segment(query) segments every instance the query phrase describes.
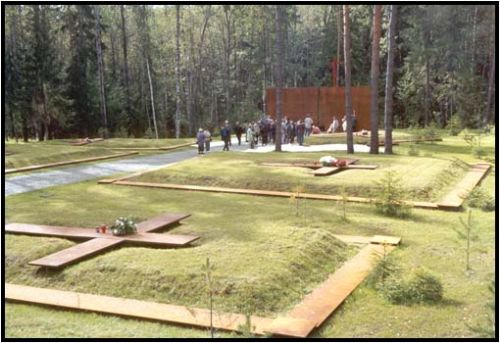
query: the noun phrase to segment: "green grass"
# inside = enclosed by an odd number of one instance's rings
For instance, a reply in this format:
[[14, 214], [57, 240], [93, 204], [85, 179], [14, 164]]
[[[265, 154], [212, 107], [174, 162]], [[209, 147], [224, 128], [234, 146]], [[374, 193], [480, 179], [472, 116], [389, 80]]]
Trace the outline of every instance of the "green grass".
[[[93, 313], [78, 312], [39, 306], [33, 306], [17, 303], [7, 303], [6, 320], [9, 324], [10, 329], [8, 334], [8, 338], [24, 338], [28, 336], [32, 338], [84, 338], [136, 338], [164, 339], [173, 337], [182, 338], [206, 338], [210, 337], [208, 330], [192, 329], [179, 326], [171, 326], [151, 321], [143, 321]], [[235, 333], [217, 332], [217, 337], [226, 338], [236, 337]]]
[[[342, 219], [342, 205], [336, 202], [301, 200], [299, 217], [295, 217], [295, 205], [290, 199], [227, 194], [191, 192], [97, 184], [85, 182], [6, 197], [6, 221], [56, 225], [92, 227], [102, 223], [110, 224], [118, 216], [130, 216], [143, 220], [164, 212], [187, 212], [193, 215], [169, 232], [201, 235], [194, 247], [185, 249], [156, 249], [130, 246], [118, 248], [55, 272], [46, 271], [26, 264], [31, 260], [75, 244], [69, 240], [6, 234], [5, 239], [5, 281], [20, 284], [178, 304], [204, 308], [208, 307], [202, 266], [208, 256], [215, 267], [213, 274], [216, 290], [214, 305], [216, 309], [233, 312], [249, 311], [259, 315], [274, 316], [287, 311], [357, 250], [333, 239], [332, 234], [370, 235], [379, 234], [402, 236], [402, 245], [392, 253], [405, 272], [423, 267], [438, 275], [444, 287], [444, 301], [434, 305], [394, 306], [364, 282], [324, 324], [313, 333], [313, 337], [425, 338], [438, 337], [445, 338], [476, 337], [467, 325], [484, 323], [489, 313], [485, 305], [492, 298], [486, 287], [494, 277], [495, 259], [495, 212], [473, 211], [474, 230], [479, 239], [472, 241], [471, 271], [465, 273], [465, 241], [459, 240], [454, 229], [460, 226], [459, 217], [465, 217], [467, 213], [414, 209], [408, 220], [388, 218], [377, 213], [372, 205], [347, 203], [347, 222]], [[207, 330], [56, 309], [8, 302], [6, 306], [5, 337], [180, 337], [209, 337]], [[300, 160], [314, 155], [294, 154], [232, 154], [212, 154], [192, 162], [177, 165], [179, 176], [183, 172], [200, 179], [204, 172], [226, 182], [236, 175], [241, 186], [254, 182], [273, 184], [274, 177], [284, 180], [294, 177], [294, 168], [279, 169], [275, 177], [272, 172], [256, 175], [253, 164], [261, 159]], [[455, 155], [471, 162], [476, 160], [459, 139], [445, 137], [444, 143], [427, 144], [434, 157], [408, 157], [399, 146], [396, 156], [373, 156], [357, 154], [363, 163], [376, 162], [399, 167], [429, 160], [429, 168], [440, 173], [433, 163], [445, 167]], [[496, 187], [494, 169], [479, 186], [494, 197]], [[433, 182], [424, 178], [436, 178], [436, 174], [429, 174], [413, 184]], [[350, 177], [344, 183], [366, 181]], [[224, 337], [238, 337], [234, 334], [218, 333]], [[174, 171], [174, 166], [163, 171]]]
[[329, 154], [344, 158], [349, 156], [327, 152], [315, 153], [285, 154], [281, 153], [255, 154], [239, 152], [228, 154], [214, 154], [193, 159], [162, 169], [141, 175], [130, 179], [145, 182], [189, 184], [237, 188], [260, 189], [283, 191], [291, 191], [300, 186], [308, 193], [333, 194], [340, 194], [344, 187], [349, 196], [358, 196], [365, 197], [376, 196], [378, 188], [376, 182], [381, 180], [388, 171], [393, 171], [403, 178], [404, 185], [408, 193], [404, 198], [416, 200], [438, 200], [444, 196], [449, 189], [443, 185], [452, 187], [465, 173], [466, 169], [455, 166], [451, 160], [425, 157], [411, 157], [403, 155], [386, 156], [382, 154], [377, 156], [366, 154], [355, 154], [360, 160], [357, 164], [374, 164], [380, 167], [374, 170], [346, 170], [330, 176], [320, 177], [315, 177], [309, 168], [276, 167], [262, 166], [263, 162], [310, 161], [318, 161], [320, 157]]
[[[186, 197], [186, 193], [181, 191], [169, 193], [113, 186], [104, 187], [90, 182], [77, 185], [53, 188], [51, 197], [40, 198], [41, 192], [9, 197], [7, 221], [93, 227], [101, 223], [111, 224], [118, 216], [124, 215], [146, 219], [165, 211], [194, 213], [185, 223], [173, 230], [173, 233], [195, 234], [202, 236], [193, 249], [152, 249], [137, 247], [122, 248], [69, 267], [58, 273], [42, 273], [35, 267], [27, 266], [26, 262], [72, 245], [69, 241], [61, 239], [7, 235], [6, 277], [10, 282], [63, 289], [206, 307], [202, 267], [207, 256], [215, 266], [215, 283], [221, 293], [215, 306], [223, 310], [237, 312], [247, 305], [241, 291], [252, 296], [255, 313], [264, 315], [284, 310], [300, 299], [302, 287], [320, 282], [355, 251], [333, 238], [331, 230], [303, 226], [303, 222], [294, 216], [294, 209], [287, 199], [271, 203], [264, 198], [237, 197], [231, 204], [226, 204], [226, 199], [215, 194]], [[39, 203], [45, 210], [41, 213], [34, 213], [23, 207], [28, 203]], [[71, 219], [55, 215], [61, 211], [72, 214]], [[250, 202], [260, 210], [256, 211], [244, 210]], [[215, 215], [223, 208], [227, 214]], [[119, 204], [113, 204], [118, 196], [121, 200]], [[276, 210], [282, 212], [280, 216], [275, 215]]]
[[111, 155], [115, 152], [102, 148], [90, 148], [67, 145], [68, 146], [62, 145], [38, 143], [25, 143], [21, 144], [7, 144], [7, 151], [13, 154], [5, 156], [5, 168], [18, 168], [28, 166], [66, 161]]
[[[117, 138], [82, 146], [72, 146], [69, 140], [55, 140], [44, 142], [30, 142], [26, 143], [22, 142], [16, 143], [13, 141], [6, 142], [6, 150], [9, 154], [5, 156], [5, 168], [17, 168], [34, 165], [44, 164], [110, 155], [121, 153], [111, 148], [126, 147], [163, 147], [176, 145], [195, 141], [192, 139], [159, 139], [158, 141], [153, 139], [121, 139]], [[143, 153], [152, 153], [150, 152], [140, 152]]]

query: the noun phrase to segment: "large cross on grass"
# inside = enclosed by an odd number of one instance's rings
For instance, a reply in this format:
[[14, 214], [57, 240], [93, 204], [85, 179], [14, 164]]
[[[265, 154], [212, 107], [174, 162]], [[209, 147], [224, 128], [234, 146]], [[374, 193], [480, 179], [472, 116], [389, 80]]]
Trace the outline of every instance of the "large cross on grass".
[[187, 235], [179, 235], [152, 233], [151, 232], [165, 227], [172, 224], [177, 223], [181, 220], [190, 216], [189, 214], [176, 214], [166, 213], [137, 224], [137, 233], [123, 236], [116, 236], [111, 233], [99, 233], [94, 229], [87, 228], [67, 227], [14, 223], [6, 225], [5, 230], [8, 233], [12, 233], [58, 237], [74, 239], [90, 239], [66, 249], [30, 262], [28, 264], [54, 268], [62, 267], [98, 253], [108, 248], [125, 243], [136, 245], [146, 245], [158, 247], [180, 247], [185, 246], [199, 238], [199, 236]]
[[318, 162], [280, 163], [262, 163], [262, 165], [278, 167], [299, 167], [313, 169], [312, 175], [316, 176], [323, 176], [330, 175], [343, 170], [350, 169], [367, 169], [372, 170], [378, 167], [375, 165], [359, 165], [355, 164], [359, 159], [346, 159], [345, 162], [346, 162], [345, 166], [324, 166]]

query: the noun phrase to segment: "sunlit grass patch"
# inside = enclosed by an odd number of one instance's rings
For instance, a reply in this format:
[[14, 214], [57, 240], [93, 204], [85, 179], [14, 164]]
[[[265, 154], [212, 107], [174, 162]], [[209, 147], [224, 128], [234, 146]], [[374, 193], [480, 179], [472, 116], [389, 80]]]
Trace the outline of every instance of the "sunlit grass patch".
[[[135, 181], [161, 183], [172, 183], [237, 188], [257, 189], [283, 191], [291, 191], [298, 186], [302, 187], [306, 193], [333, 194], [340, 194], [343, 188], [351, 196], [372, 197], [377, 195], [378, 189], [376, 183], [382, 179], [387, 172], [392, 171], [401, 176], [408, 192], [406, 200], [437, 200], [445, 194], [445, 185], [453, 185], [464, 175], [466, 170], [456, 165], [450, 160], [425, 157], [413, 157], [398, 155], [391, 156], [381, 155], [358, 154], [353, 157], [361, 159], [356, 164], [374, 164], [379, 166], [374, 170], [345, 170], [330, 176], [320, 177], [315, 177], [309, 168], [293, 167], [273, 167], [262, 165], [266, 162], [305, 162], [318, 161], [320, 157], [326, 154], [331, 154], [339, 158], [347, 158], [346, 154], [321, 153], [282, 154], [278, 153], [260, 154], [251, 154], [234, 152], [230, 154], [214, 154], [182, 162], [170, 167], [143, 174], [130, 179]], [[441, 187], [436, 187], [438, 181]]]

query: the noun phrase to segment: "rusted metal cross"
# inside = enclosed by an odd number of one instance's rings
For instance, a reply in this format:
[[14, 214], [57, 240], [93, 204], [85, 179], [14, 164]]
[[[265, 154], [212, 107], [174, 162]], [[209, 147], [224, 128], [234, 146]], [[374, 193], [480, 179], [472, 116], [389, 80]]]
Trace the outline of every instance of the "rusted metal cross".
[[190, 216], [189, 214], [176, 214], [166, 213], [137, 224], [137, 233], [131, 235], [121, 236], [115, 236], [110, 233], [99, 233], [94, 229], [87, 228], [65, 227], [17, 223], [12, 223], [5, 226], [5, 233], [11, 233], [59, 237], [74, 239], [90, 239], [72, 247], [30, 262], [28, 264], [54, 268], [62, 267], [98, 253], [110, 247], [119, 245], [126, 242], [130, 244], [143, 244], [159, 247], [178, 247], [185, 246], [199, 238], [199, 236], [187, 235], [179, 235], [152, 233], [151, 232], [175, 223]]
[[378, 167], [375, 165], [358, 165], [354, 164], [359, 160], [357, 159], [346, 159], [345, 162], [346, 162], [345, 166], [324, 166], [318, 162], [294, 163], [261, 163], [266, 166], [283, 167], [299, 167], [313, 169], [312, 175], [316, 176], [323, 176], [330, 175], [343, 170], [350, 169], [367, 169], [372, 170]]

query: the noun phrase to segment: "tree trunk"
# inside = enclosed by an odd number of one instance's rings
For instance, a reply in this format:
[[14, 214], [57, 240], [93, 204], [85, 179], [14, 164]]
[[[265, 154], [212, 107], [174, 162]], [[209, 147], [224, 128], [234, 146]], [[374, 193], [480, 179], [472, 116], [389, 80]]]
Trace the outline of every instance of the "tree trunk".
[[475, 68], [475, 64], [476, 46], [477, 26], [477, 24], [478, 6], [474, 6], [473, 26], [472, 33], [472, 38], [471, 57], [471, 72], [473, 75]]
[[103, 121], [104, 131], [104, 137], [102, 138], [107, 138], [107, 132], [108, 128], [106, 106], [105, 86], [104, 75], [104, 71], [102, 49], [101, 42], [100, 13], [98, 5], [94, 5], [94, 9], [96, 20], [96, 43], [97, 63], [97, 67], [99, 86], [100, 106], [100, 110]]
[[424, 42], [425, 66], [425, 88], [424, 111], [424, 126], [427, 127], [430, 117], [430, 52], [431, 30], [430, 26], [430, 22], [424, 22], [425, 27], [423, 28]]
[[381, 13], [382, 5], [374, 5], [373, 24], [372, 50], [371, 63], [371, 121], [371, 125], [370, 154], [378, 154], [379, 150], [378, 145], [379, 145], [378, 132], [378, 89], [379, 67], [379, 54], [380, 46], [381, 24]]
[[193, 105], [193, 76], [190, 68], [189, 67], [186, 73], [186, 80], [187, 82], [185, 90], [186, 90], [185, 94], [186, 98], [186, 112], [188, 124], [188, 132], [189, 136], [193, 136], [193, 127], [196, 123], [195, 124], [192, 111]]
[[337, 53], [336, 74], [336, 82], [335, 86], [338, 87], [340, 86], [340, 65], [342, 36], [342, 7], [340, 4], [338, 8], [337, 29]]
[[152, 111], [153, 121], [155, 133], [155, 138], [158, 139], [158, 134], [156, 116], [154, 102], [154, 98], [152, 82], [149, 64], [149, 59], [150, 58], [146, 57], [146, 63], [148, 76], [150, 92], [151, 101]]
[[43, 139], [44, 141], [48, 141], [49, 137], [49, 130], [51, 118], [50, 119], [50, 114], [48, 111], [48, 104], [47, 106], [48, 96], [45, 82], [42, 82], [41, 88], [42, 94], [41, 92], [42, 98], [42, 116], [41, 116], [43, 124], [44, 132]]
[[[493, 30], [490, 48], [490, 52], [489, 73], [488, 87], [486, 107], [485, 109], [483, 121], [484, 128], [491, 119], [490, 112], [491, 114], [491, 105], [494, 93], [495, 79], [496, 52], [495, 45], [495, 30]], [[479, 121], [479, 122], [481, 126], [481, 121]]]
[[347, 128], [347, 154], [354, 154], [353, 142], [352, 121], [352, 105], [351, 82], [351, 52], [350, 39], [349, 16], [349, 5], [343, 5], [344, 34], [344, 59], [345, 81], [345, 107], [346, 113], [345, 113], [347, 124], [346, 122]]
[[279, 152], [282, 151], [281, 146], [281, 138], [282, 132], [281, 132], [283, 112], [282, 111], [282, 101], [284, 66], [284, 45], [283, 47], [284, 39], [283, 40], [284, 32], [284, 27], [283, 23], [284, 19], [284, 5], [276, 5], [276, 62], [275, 66], [276, 93], [276, 136], [275, 151]]
[[225, 42], [226, 40], [225, 49], [225, 61], [224, 65], [225, 75], [225, 81], [224, 85], [225, 89], [225, 115], [227, 120], [231, 107], [230, 100], [230, 70], [231, 48], [231, 21], [229, 13], [230, 9], [230, 5], [223, 5], [224, 9], [226, 29], [226, 35]]
[[180, 47], [179, 43], [180, 29], [180, 5], [176, 5], [176, 44], [175, 67], [176, 89], [176, 102], [175, 125], [175, 137], [178, 139], [180, 136], [180, 119], [181, 115], [180, 110]]
[[111, 54], [111, 76], [113, 80], [116, 80], [116, 69], [117, 65], [116, 56], [116, 42], [115, 35], [113, 31], [110, 31]]
[[27, 121], [23, 121], [22, 131], [23, 135], [23, 141], [26, 143], [28, 143], [29, 139], [29, 131], [28, 126], [26, 122]]
[[384, 121], [385, 137], [384, 142], [385, 150], [385, 154], [392, 154], [392, 141], [393, 119], [393, 77], [394, 65], [396, 24], [397, 20], [397, 12], [398, 8], [397, 5], [390, 5], [390, 11], [389, 29], [388, 36], [388, 51], [386, 75], [385, 96], [385, 104]]
[[[22, 6], [18, 6], [18, 10], [13, 11], [10, 24], [11, 30], [10, 40], [12, 61], [12, 65], [16, 65], [20, 62], [17, 60], [18, 54], [18, 41], [17, 39], [19, 18], [21, 17], [20, 8]], [[15, 137], [17, 144], [18, 138], [17, 132], [13, 107], [8, 105], [14, 100], [8, 99], [11, 101], [6, 101], [5, 104], [6, 111], [9, 115], [10, 127], [10, 133], [12, 137]], [[17, 72], [14, 67], [13, 73]], [[8, 139], [8, 134], [6, 134], [6, 139]]]
[[123, 70], [124, 84], [126, 99], [126, 104], [127, 116], [131, 116], [131, 109], [130, 86], [128, 66], [127, 45], [128, 42], [126, 28], [126, 23], [124, 9], [124, 5], [120, 5], [121, 19], [122, 40], [123, 50]]

